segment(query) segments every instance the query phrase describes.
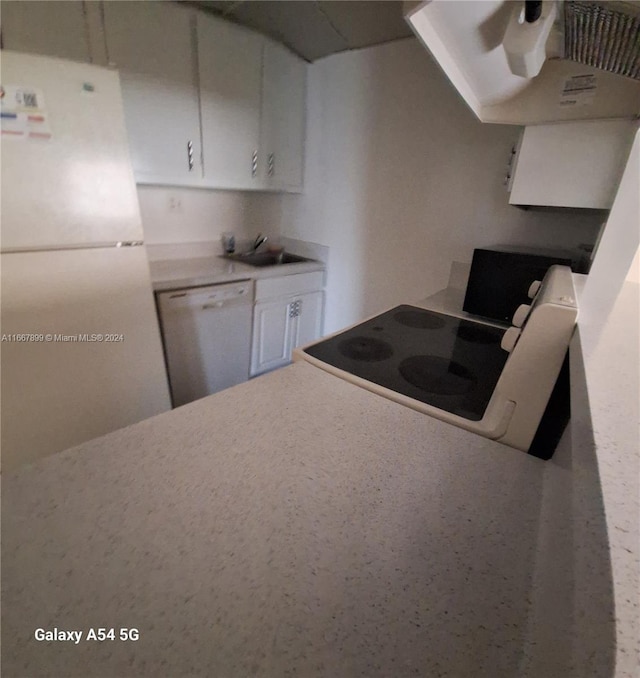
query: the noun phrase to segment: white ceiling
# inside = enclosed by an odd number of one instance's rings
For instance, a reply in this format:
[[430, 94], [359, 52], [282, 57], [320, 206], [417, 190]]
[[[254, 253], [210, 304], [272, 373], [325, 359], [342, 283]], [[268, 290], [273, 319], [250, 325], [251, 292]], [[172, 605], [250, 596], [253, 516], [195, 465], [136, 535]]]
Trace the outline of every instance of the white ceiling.
[[191, 3], [205, 10], [259, 31], [286, 45], [293, 51], [310, 62], [334, 53], [382, 43], [414, 35], [403, 17], [403, 3], [399, 0], [352, 0], [346, 1], [330, 0], [200, 0]]

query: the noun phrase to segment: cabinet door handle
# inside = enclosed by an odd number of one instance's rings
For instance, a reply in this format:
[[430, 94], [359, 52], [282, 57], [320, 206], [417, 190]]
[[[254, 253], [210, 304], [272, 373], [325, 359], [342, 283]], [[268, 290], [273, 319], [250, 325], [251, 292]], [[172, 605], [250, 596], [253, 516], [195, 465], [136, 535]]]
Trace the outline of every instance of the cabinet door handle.
[[297, 300], [290, 303], [289, 308], [289, 317], [294, 318], [299, 316], [301, 312], [301, 300]]
[[190, 139], [187, 143], [188, 168], [190, 172], [191, 171], [192, 171], [194, 166], [193, 153], [193, 144], [191, 140]]
[[257, 174], [258, 164], [258, 151], [254, 149], [252, 156], [251, 174], [252, 178], [255, 178]]
[[272, 177], [275, 173], [275, 154], [273, 153], [269, 153], [267, 159], [267, 166], [268, 176]]

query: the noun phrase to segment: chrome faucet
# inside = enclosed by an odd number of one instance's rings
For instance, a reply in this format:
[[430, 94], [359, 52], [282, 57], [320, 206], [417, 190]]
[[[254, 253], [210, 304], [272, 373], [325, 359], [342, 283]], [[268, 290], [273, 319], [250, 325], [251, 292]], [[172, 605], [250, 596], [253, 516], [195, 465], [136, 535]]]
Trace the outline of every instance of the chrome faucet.
[[261, 234], [258, 234], [254, 241], [250, 251], [251, 253], [255, 253], [261, 245], [267, 241], [268, 237]]

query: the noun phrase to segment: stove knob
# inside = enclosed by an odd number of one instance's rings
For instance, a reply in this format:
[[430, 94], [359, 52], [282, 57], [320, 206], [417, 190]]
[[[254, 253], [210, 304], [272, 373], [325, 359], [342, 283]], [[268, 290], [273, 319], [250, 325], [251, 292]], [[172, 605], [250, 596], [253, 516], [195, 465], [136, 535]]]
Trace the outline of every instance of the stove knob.
[[535, 297], [539, 290], [541, 285], [541, 281], [535, 280], [537, 281], [532, 282], [528, 290], [527, 296], [531, 299]]
[[501, 345], [502, 349], [508, 352], [511, 352], [515, 346], [519, 337], [521, 333], [521, 329], [514, 327], [510, 327], [505, 333], [502, 338]]
[[513, 317], [512, 324], [516, 327], [522, 327], [525, 321], [528, 316], [531, 309], [531, 305], [521, 304], [515, 312]]

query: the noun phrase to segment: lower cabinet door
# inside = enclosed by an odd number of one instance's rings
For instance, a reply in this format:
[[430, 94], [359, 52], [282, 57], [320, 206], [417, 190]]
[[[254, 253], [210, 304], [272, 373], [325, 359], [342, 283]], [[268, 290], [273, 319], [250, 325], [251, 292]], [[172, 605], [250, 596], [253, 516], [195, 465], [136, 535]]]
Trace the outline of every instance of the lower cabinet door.
[[251, 377], [287, 364], [291, 358], [291, 346], [292, 324], [295, 319], [294, 312], [290, 298], [257, 303], [254, 308], [251, 372]]
[[296, 299], [296, 321], [294, 329], [294, 334], [291, 349], [308, 343], [317, 339], [321, 336], [323, 303], [324, 294], [321, 290], [297, 296]]

